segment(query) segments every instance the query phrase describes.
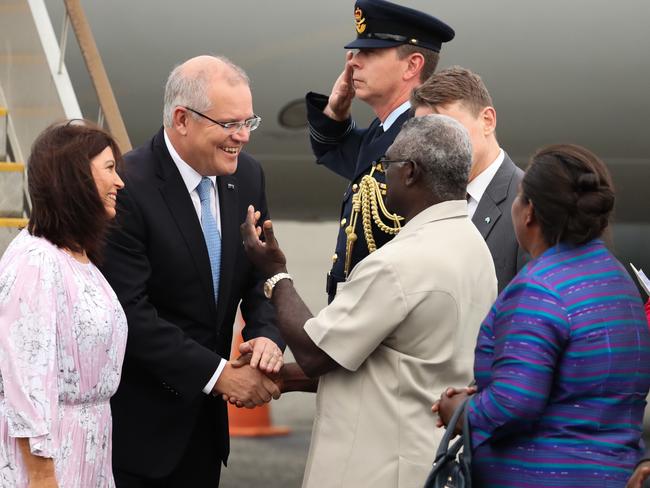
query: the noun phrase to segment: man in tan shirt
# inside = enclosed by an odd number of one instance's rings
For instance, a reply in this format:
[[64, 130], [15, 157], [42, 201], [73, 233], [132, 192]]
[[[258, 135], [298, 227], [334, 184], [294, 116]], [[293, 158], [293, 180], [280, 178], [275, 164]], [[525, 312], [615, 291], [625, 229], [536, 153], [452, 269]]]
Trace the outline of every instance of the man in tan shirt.
[[[313, 390], [318, 386], [317, 409], [303, 487], [422, 487], [441, 436], [429, 407], [447, 385], [467, 385], [472, 379], [473, 353], [479, 326], [496, 296], [496, 279], [492, 259], [484, 240], [467, 216], [466, 188], [471, 161], [471, 148], [466, 130], [458, 122], [446, 116], [432, 115], [408, 121], [383, 159], [388, 185], [387, 208], [404, 217], [404, 225], [397, 237], [358, 263], [345, 283], [340, 284], [335, 300], [314, 318], [297, 294], [286, 271], [286, 261], [275, 240], [270, 220], [257, 229], [257, 216], [251, 206], [242, 230], [248, 257], [268, 278], [265, 291], [277, 309], [279, 327], [298, 364], [286, 365], [278, 380], [283, 391]], [[259, 359], [253, 355], [249, 360], [254, 367]], [[265, 242], [258, 238], [263, 231]]]

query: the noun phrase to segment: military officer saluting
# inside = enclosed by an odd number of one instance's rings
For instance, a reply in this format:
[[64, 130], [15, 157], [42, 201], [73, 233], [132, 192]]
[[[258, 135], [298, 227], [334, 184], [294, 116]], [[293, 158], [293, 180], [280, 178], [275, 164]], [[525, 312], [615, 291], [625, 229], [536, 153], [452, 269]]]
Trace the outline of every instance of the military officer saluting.
[[[350, 181], [343, 200], [339, 233], [332, 267], [327, 280], [327, 291], [330, 301], [335, 297], [337, 284], [345, 280], [356, 263], [389, 240], [399, 231], [401, 219], [387, 211], [384, 205], [385, 183], [383, 169], [377, 162], [392, 143], [402, 125], [411, 115], [409, 100], [412, 90], [434, 73], [442, 44], [454, 38], [453, 29], [433, 16], [383, 0], [357, 0], [354, 10], [354, 23], [358, 37], [344, 48], [354, 50], [347, 53], [344, 70], [335, 82], [329, 97], [311, 92], [306, 95], [311, 145], [318, 162]], [[367, 129], [358, 129], [350, 115], [351, 102], [357, 96], [374, 110], [376, 117]]]

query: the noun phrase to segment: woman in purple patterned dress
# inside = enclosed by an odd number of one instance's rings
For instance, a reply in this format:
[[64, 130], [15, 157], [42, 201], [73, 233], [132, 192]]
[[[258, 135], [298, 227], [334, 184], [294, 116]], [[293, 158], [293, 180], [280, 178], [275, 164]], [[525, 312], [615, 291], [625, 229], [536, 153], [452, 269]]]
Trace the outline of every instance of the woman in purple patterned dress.
[[[500, 294], [480, 329], [475, 355], [476, 392], [469, 401], [468, 418], [472, 433], [474, 486], [487, 487], [623, 487], [642, 453], [640, 442], [645, 399], [650, 387], [650, 334], [639, 293], [626, 271], [600, 240], [614, 205], [614, 194], [607, 168], [595, 155], [580, 146], [560, 145], [542, 149], [533, 156], [511, 210], [518, 242], [533, 258]], [[436, 408], [445, 424], [466, 393], [449, 396], [445, 394]]]
[[116, 171], [122, 156], [113, 138], [102, 130], [82, 121], [48, 127], [35, 141], [28, 163], [28, 181], [33, 207], [28, 226], [14, 239], [0, 260], [0, 487], [56, 488], [94, 488], [114, 486], [111, 463], [111, 417], [109, 401], [119, 383], [127, 333], [125, 315], [114, 293], [96, 266], [101, 257], [102, 239], [110, 221], [115, 215], [115, 197], [123, 184]]

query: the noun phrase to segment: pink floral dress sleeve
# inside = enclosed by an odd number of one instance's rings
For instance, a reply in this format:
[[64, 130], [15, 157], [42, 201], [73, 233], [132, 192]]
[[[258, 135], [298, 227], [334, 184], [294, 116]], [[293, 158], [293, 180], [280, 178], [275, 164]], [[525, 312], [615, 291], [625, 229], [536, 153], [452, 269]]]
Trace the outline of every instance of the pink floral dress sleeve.
[[[58, 405], [56, 337], [57, 311], [60, 306], [61, 275], [55, 259], [47, 253], [36, 249], [29, 253], [5, 257], [0, 276], [0, 369], [1, 377], [0, 392], [2, 396], [1, 415], [6, 418], [0, 425], [2, 431], [0, 438], [29, 438], [32, 453], [45, 457], [53, 457], [56, 447], [56, 441], [52, 424], [58, 417]], [[5, 478], [6, 473], [0, 472], [0, 486]], [[9, 465], [23, 464], [18, 459]], [[12, 449], [4, 452], [16, 456]], [[7, 469], [7, 464], [0, 469]]]

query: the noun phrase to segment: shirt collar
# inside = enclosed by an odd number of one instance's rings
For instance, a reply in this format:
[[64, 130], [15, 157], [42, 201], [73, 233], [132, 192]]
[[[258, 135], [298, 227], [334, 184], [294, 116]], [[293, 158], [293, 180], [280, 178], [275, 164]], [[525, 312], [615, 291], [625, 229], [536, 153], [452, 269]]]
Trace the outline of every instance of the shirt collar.
[[393, 240], [396, 240], [415, 231], [423, 225], [435, 221], [461, 217], [467, 218], [467, 202], [464, 200], [451, 200], [442, 202], [429, 207], [421, 211], [405, 224], [397, 235]]
[[479, 202], [497, 171], [504, 160], [505, 155], [503, 150], [500, 149], [498, 156], [491, 164], [470, 182], [468, 183], [467, 192], [476, 202]]
[[411, 107], [409, 99], [392, 111], [385, 120], [380, 126], [383, 128], [384, 132], [388, 131], [394, 122], [405, 112]]
[[[197, 187], [201, 181], [202, 177], [198, 172], [182, 159], [173, 146], [169, 138], [166, 129], [163, 130], [165, 143], [168, 151], [172, 159], [177, 167], [185, 185], [187, 186], [188, 193], [192, 193]], [[209, 177], [216, 189], [216, 176], [209, 176]]]

